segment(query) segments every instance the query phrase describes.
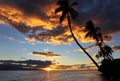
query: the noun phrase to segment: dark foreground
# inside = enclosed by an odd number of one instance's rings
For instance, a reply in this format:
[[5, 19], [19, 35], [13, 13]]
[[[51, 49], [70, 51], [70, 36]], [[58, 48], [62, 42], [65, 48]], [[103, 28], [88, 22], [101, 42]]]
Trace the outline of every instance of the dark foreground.
[[114, 79], [118, 79], [120, 76], [120, 59], [116, 59], [112, 61], [110, 60], [104, 60], [102, 61], [102, 65], [100, 67], [99, 71], [102, 72], [104, 76], [114, 80]]

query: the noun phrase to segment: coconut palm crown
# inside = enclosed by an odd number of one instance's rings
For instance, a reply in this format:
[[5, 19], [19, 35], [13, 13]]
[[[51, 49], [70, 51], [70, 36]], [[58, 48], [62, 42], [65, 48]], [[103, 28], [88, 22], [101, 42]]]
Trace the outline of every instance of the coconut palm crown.
[[[57, 3], [58, 6], [59, 4], [59, 9], [58, 7], [55, 11], [55, 13], [62, 12], [62, 14], [60, 18], [60, 23], [62, 23], [65, 18], [69, 16], [70, 19], [70, 17], [74, 20], [79, 16], [78, 13], [73, 9], [75, 8], [71, 8], [76, 5], [77, 5], [77, 2], [72, 2], [74, 3], [70, 4], [69, 0], [59, 0]], [[70, 20], [69, 19], [69, 21], [70, 21]], [[69, 23], [70, 25], [70, 22]]]
[[100, 50], [102, 50], [102, 45], [104, 44], [101, 31], [100, 27], [95, 27], [92, 21], [91, 20], [87, 22], [85, 28], [84, 27], [84, 32], [86, 32], [85, 38], [88, 38], [89, 37], [95, 40], [96, 40], [98, 47], [99, 45]]
[[102, 37], [101, 29], [99, 27], [95, 27], [92, 21], [91, 20], [87, 22], [85, 28], [84, 27], [84, 32], [86, 32], [85, 38], [90, 37], [95, 40], [96, 40], [97, 43], [97, 47], [98, 45], [100, 49], [99, 52], [99, 56], [105, 58], [103, 59], [108, 59], [113, 60], [112, 52], [113, 52], [112, 48], [110, 46], [106, 45], [105, 44]]

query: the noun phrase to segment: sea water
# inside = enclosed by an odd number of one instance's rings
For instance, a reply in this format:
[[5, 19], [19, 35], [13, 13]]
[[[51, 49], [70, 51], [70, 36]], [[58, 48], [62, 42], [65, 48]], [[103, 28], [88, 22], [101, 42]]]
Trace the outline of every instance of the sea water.
[[102, 76], [100, 72], [96, 71], [88, 71], [72, 70], [56, 70], [52, 71], [0, 71], [0, 81], [109, 81], [107, 80]]

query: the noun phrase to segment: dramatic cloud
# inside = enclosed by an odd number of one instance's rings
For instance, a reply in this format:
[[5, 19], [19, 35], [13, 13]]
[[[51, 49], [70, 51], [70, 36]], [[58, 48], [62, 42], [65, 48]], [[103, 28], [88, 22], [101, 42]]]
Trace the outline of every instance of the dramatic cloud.
[[54, 54], [53, 52], [42, 53], [44, 52], [36, 52], [34, 50], [32, 54], [36, 56], [40, 56], [49, 57], [59, 57], [62, 56], [58, 54]]
[[0, 60], [0, 70], [26, 70], [30, 69], [28, 70], [37, 69], [44, 68], [49, 66], [53, 64], [52, 63], [51, 61], [47, 61], [33, 60], [29, 60], [21, 61], [7, 60]]
[[[100, 0], [102, 1], [96, 0], [89, 0], [91, 1], [87, 0], [79, 0], [79, 6], [79, 10], [80, 16], [79, 20], [84, 23], [85, 22], [89, 20], [90, 19], [92, 19], [96, 24], [100, 24], [101, 25], [97, 25], [101, 27], [104, 33], [109, 34], [118, 33], [116, 32], [120, 33], [120, 26], [119, 28], [120, 24], [119, 26], [120, 18], [119, 20], [120, 14], [119, 16], [120, 12], [120, 4], [119, 6], [120, 1], [118, 0], [112, 1], [114, 0]], [[77, 1], [78, 1], [78, 0], [75, 0]]]
[[[67, 26], [67, 22], [65, 21], [61, 26], [59, 23], [59, 18], [60, 14], [55, 15], [54, 10], [58, 7], [56, 4], [57, 0], [29, 0], [0, 0], [0, 23], [6, 23], [10, 25], [17, 30], [22, 33], [26, 35], [26, 40], [33, 44], [37, 41], [41, 41], [48, 44], [56, 44], [54, 43], [60, 44], [64, 44], [69, 43], [73, 41], [73, 38], [72, 38], [68, 28]], [[85, 43], [89, 41], [90, 42], [95, 42], [89, 38], [87, 39], [84, 38], [85, 33], [83, 32], [82, 31], [83, 27], [88, 20], [93, 20], [94, 23], [101, 27], [102, 31], [104, 36], [109, 35], [111, 36], [113, 34], [120, 33], [120, 29], [119, 25], [120, 19], [119, 20], [120, 14], [120, 1], [118, 0], [100, 0], [102, 1], [96, 0], [74, 0], [77, 1], [79, 5], [74, 8], [78, 11], [78, 12], [80, 16], [73, 22], [72, 27], [76, 37], [82, 42]], [[112, 40], [108, 40], [104, 39], [109, 42]]]

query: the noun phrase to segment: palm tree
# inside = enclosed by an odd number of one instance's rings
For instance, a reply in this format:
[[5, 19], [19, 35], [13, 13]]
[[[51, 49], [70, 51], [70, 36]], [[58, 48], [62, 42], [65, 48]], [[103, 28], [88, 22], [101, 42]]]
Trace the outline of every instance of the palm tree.
[[85, 32], [87, 32], [85, 36], [85, 38], [90, 37], [94, 39], [95, 41], [96, 39], [97, 45], [98, 45], [100, 49], [99, 54], [100, 57], [104, 57], [104, 59], [109, 59], [113, 60], [112, 53], [113, 51], [110, 46], [104, 44], [104, 42], [102, 36], [101, 29], [99, 27], [95, 27], [92, 21], [90, 21], [92, 20], [88, 21], [84, 29]]
[[59, 6], [55, 11], [55, 13], [62, 12], [62, 15], [60, 17], [60, 22], [61, 24], [66, 17], [68, 21], [68, 24], [71, 34], [74, 39], [76, 43], [85, 53], [93, 62], [99, 69], [99, 66], [95, 61], [88, 53], [79, 43], [76, 38], [72, 30], [71, 23], [71, 19], [73, 19], [73, 20], [77, 18], [78, 17], [78, 13], [72, 8], [74, 5], [77, 5], [76, 1], [75, 3], [74, 1], [71, 5], [69, 1], [70, 0], [58, 0], [57, 5], [59, 5]]
[[91, 20], [87, 22], [85, 28], [84, 27], [84, 32], [87, 32], [85, 36], [85, 38], [91, 37], [92, 38], [95, 40], [96, 40], [98, 47], [99, 45], [100, 50], [102, 50], [102, 44], [104, 43], [103, 40], [101, 32], [101, 29], [99, 27], [95, 27], [92, 21]]
[[101, 53], [99, 55], [101, 56], [99, 57], [104, 57], [104, 59], [113, 60], [113, 56], [112, 55], [113, 51], [111, 47], [107, 45], [106, 45], [102, 47], [102, 51], [98, 53]]

